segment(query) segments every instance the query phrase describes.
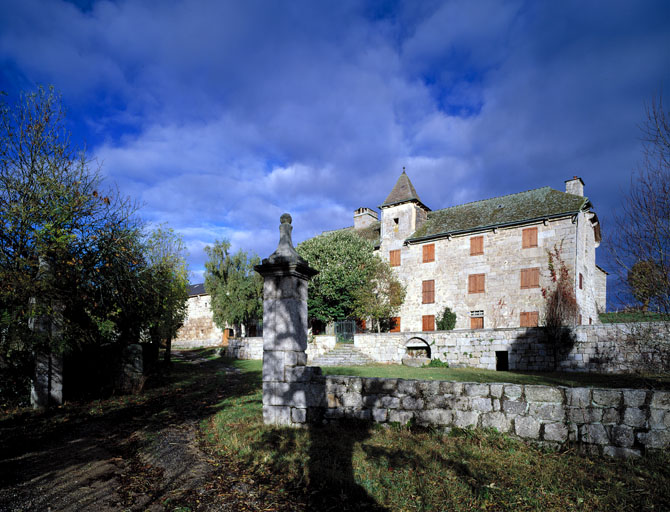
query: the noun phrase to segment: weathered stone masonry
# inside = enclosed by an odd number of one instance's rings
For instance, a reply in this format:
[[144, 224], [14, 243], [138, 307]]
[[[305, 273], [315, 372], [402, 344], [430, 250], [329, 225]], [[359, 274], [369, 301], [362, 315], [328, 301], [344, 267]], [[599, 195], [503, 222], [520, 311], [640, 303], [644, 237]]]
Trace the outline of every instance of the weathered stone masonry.
[[506, 384], [500, 383], [490, 384], [367, 378], [340, 376], [314, 377], [313, 386], [324, 386], [326, 396], [309, 404], [313, 409], [310, 414], [331, 421], [343, 418], [353, 418], [381, 423], [406, 423], [413, 421], [421, 425], [469, 428], [493, 428], [521, 439], [555, 444], [580, 443], [586, 450], [614, 456], [639, 455], [650, 450], [667, 449], [670, 445], [670, 391], [657, 391], [638, 389], [595, 389]]
[[280, 425], [304, 424], [308, 416], [307, 411], [311, 391], [310, 382], [313, 376], [320, 374], [320, 368], [307, 366], [307, 293], [308, 279], [318, 272], [309, 267], [294, 249], [291, 238], [292, 227], [290, 214], [282, 214], [281, 219], [279, 244], [276, 251], [254, 269], [264, 277], [263, 302], [263, 415], [265, 423]]
[[558, 444], [573, 442], [582, 444], [587, 450], [617, 456], [639, 455], [649, 450], [666, 449], [670, 444], [670, 391], [592, 389], [527, 385], [466, 383], [367, 378], [321, 375], [320, 368], [307, 366], [307, 280], [316, 273], [297, 254], [292, 246], [290, 216], [285, 214], [281, 217], [280, 242], [276, 252], [255, 268], [264, 278], [263, 409], [264, 423], [299, 427], [315, 421], [336, 421], [342, 418], [352, 418], [383, 423], [406, 423], [412, 420], [419, 424], [449, 427], [490, 427], [526, 440]]

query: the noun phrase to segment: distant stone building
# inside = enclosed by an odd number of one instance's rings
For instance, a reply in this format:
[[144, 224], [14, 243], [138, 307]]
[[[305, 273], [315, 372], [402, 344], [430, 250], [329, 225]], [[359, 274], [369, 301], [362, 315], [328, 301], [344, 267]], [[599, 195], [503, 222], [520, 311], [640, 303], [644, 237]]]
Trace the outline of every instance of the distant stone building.
[[349, 229], [372, 241], [381, 257], [388, 261], [408, 290], [398, 318], [393, 319], [394, 331], [430, 331], [436, 329], [436, 319], [446, 306], [457, 314], [456, 328], [470, 329], [538, 326], [543, 321], [544, 305], [541, 289], [549, 284], [548, 251], [560, 246], [562, 258], [573, 274], [575, 295], [579, 306], [581, 324], [599, 323], [598, 312], [605, 310], [607, 273], [595, 264], [595, 252], [601, 241], [600, 225], [591, 203], [584, 195], [584, 183], [578, 176], [566, 181], [565, 193], [546, 187], [433, 211], [421, 201], [405, 170], [380, 208], [381, 218], [371, 208], [358, 208], [354, 214], [354, 226]]
[[173, 342], [173, 346], [180, 347], [212, 346], [217, 345], [224, 344], [227, 339], [224, 332], [214, 323], [211, 308], [211, 296], [205, 291], [204, 284], [190, 285], [187, 307], [187, 314], [184, 324], [177, 333], [177, 337]]

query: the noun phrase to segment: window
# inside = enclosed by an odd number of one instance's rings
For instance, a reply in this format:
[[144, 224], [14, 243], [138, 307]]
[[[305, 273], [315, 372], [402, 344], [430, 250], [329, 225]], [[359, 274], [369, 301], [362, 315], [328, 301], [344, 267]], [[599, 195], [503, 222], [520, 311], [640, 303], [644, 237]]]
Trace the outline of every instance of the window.
[[470, 237], [470, 256], [478, 255], [482, 255], [484, 253], [483, 246], [483, 241], [484, 237], [482, 236]]
[[396, 249], [398, 250], [392, 250], [389, 252], [390, 266], [394, 267], [402, 265], [401, 264], [401, 253], [400, 249]]
[[485, 293], [485, 274], [472, 274], [468, 276], [468, 293]]
[[428, 244], [423, 246], [423, 258], [422, 262], [424, 263], [431, 262], [435, 261], [435, 245], [433, 244]]
[[533, 312], [520, 312], [520, 327], [538, 327], [539, 315], [537, 311]]
[[434, 331], [435, 329], [435, 316], [433, 315], [423, 315], [422, 318], [422, 331]]
[[427, 280], [422, 282], [422, 304], [430, 304], [435, 302], [435, 287], [434, 280]]
[[539, 288], [539, 267], [534, 268], [521, 269], [521, 289]]
[[583, 289], [583, 277], [582, 273], [579, 273], [579, 289]]
[[401, 321], [401, 317], [391, 317], [390, 320], [390, 327], [389, 331], [392, 332], [400, 332]]
[[527, 228], [522, 230], [522, 248], [529, 248], [538, 246], [538, 228], [534, 227], [535, 228]]
[[473, 329], [483, 329], [484, 327], [484, 318], [482, 317], [471, 317], [470, 320], [470, 328]]

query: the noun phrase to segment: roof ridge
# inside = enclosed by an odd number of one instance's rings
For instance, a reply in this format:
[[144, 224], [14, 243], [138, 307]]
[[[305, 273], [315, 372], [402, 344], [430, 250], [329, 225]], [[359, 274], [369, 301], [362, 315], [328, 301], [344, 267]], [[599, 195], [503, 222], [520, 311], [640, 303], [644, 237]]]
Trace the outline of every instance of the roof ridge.
[[492, 200], [497, 199], [501, 199], [509, 197], [523, 194], [539, 190], [548, 189], [553, 190], [557, 192], [561, 192], [549, 186], [542, 187], [536, 188], [520, 192], [513, 193], [500, 196], [495, 196], [490, 198], [473, 201], [451, 206], [446, 207], [438, 210], [434, 210], [434, 212], [437, 212], [450, 209], [474, 204]]

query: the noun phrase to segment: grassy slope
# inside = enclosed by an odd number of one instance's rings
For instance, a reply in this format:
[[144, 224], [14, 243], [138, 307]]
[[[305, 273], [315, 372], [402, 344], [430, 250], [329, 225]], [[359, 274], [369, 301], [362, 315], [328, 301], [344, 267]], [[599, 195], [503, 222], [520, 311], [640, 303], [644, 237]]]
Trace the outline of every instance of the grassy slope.
[[305, 430], [268, 428], [262, 424], [259, 361], [231, 361], [245, 372], [241, 375], [245, 390], [256, 389], [238, 396], [232, 388], [205, 427], [211, 446], [222, 455], [251, 465], [259, 478], [269, 474], [281, 475], [282, 490], [295, 496], [297, 509], [320, 510], [591, 510], [670, 510], [670, 455], [662, 454], [631, 461], [582, 456], [570, 451], [560, 453], [529, 446], [494, 432], [456, 430], [449, 434], [434, 430], [420, 430], [401, 427], [389, 428], [351, 423], [336, 427], [313, 427]]
[[658, 375], [612, 374], [599, 374], [580, 372], [504, 372], [471, 368], [415, 368], [398, 365], [371, 365], [369, 366], [335, 367], [322, 367], [323, 373], [334, 375], [346, 375], [367, 377], [396, 378], [426, 380], [444, 380], [464, 382], [502, 382], [520, 384], [559, 385], [573, 387], [581, 387], [631, 388], [650, 387], [660, 389], [670, 389], [670, 374]]

